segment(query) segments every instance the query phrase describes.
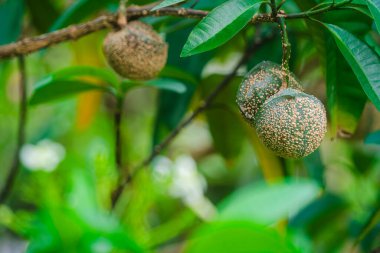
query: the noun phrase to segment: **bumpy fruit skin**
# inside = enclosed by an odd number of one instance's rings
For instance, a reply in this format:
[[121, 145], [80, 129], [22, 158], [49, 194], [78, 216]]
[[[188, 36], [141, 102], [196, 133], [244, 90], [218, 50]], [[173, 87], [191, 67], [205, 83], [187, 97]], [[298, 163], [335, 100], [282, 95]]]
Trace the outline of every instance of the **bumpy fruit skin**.
[[120, 75], [129, 79], [138, 80], [147, 80], [155, 78], [165, 65], [167, 60], [168, 48], [167, 44], [163, 40], [153, 29], [151, 26], [139, 21], [132, 21], [123, 29], [119, 31], [109, 33], [104, 41], [103, 48], [104, 53], [111, 67]]
[[[254, 118], [260, 107], [264, 104], [266, 100], [275, 94], [281, 89], [283, 80], [283, 72], [281, 66], [275, 63], [268, 61], [263, 61], [254, 67], [251, 71], [247, 73], [242, 82], [237, 93], [237, 99], [236, 101], [242, 114], [247, 121], [252, 123]], [[291, 73], [289, 77], [289, 88], [302, 89], [296, 77]]]
[[259, 137], [266, 147], [267, 147], [279, 156], [286, 158], [293, 158], [298, 159], [308, 155], [318, 148], [322, 141], [327, 129], [326, 111], [322, 103], [315, 97], [294, 89], [284, 89], [269, 99], [261, 108], [256, 115], [254, 124], [256, 128]]

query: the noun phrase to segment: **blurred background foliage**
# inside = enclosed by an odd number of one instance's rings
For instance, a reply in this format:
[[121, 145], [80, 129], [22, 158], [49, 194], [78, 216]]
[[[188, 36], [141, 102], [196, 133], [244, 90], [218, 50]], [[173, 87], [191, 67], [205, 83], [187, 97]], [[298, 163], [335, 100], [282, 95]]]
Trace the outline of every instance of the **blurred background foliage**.
[[[197, 20], [171, 17], [146, 17], [143, 21], [152, 24], [170, 45], [168, 63], [158, 80], [130, 87], [128, 81], [122, 81], [106, 64], [101, 48], [106, 31], [97, 32], [75, 41], [66, 42], [27, 56], [26, 63], [30, 103], [26, 128], [27, 140], [20, 153], [22, 166], [8, 202], [0, 204], [0, 252], [186, 252], [190, 253], [213, 252], [368, 252], [380, 247], [380, 114], [367, 99], [358, 81], [331, 38], [319, 24], [301, 20], [289, 20], [288, 27], [292, 48], [291, 69], [297, 74], [306, 91], [318, 97], [328, 106], [329, 132], [320, 148], [305, 159], [295, 161], [278, 158], [261, 145], [254, 131], [241, 118], [235, 104], [235, 94], [242, 76], [256, 64], [264, 60], [281, 62], [281, 39], [274, 24], [249, 26], [227, 43], [214, 50], [186, 58], [179, 58], [181, 50]], [[1, 0], [0, 5], [0, 44], [6, 44], [21, 38], [51, 31], [93, 18], [102, 13], [117, 11], [117, 0]], [[114, 148], [113, 110], [115, 103], [106, 84], [124, 85], [127, 90], [122, 124], [123, 160], [127, 167], [132, 167], [148, 156], [153, 146], [163, 140], [177, 125], [232, 69], [244, 50], [246, 39], [253, 37], [267, 38], [256, 49], [248, 64], [241, 68], [238, 75], [205, 112], [180, 134], [164, 153], [157, 157], [149, 167], [136, 173], [113, 211], [111, 207], [111, 194], [118, 181], [118, 173], [115, 167]], [[19, 95], [18, 90], [19, 74], [15, 59], [0, 61], [0, 189], [4, 185], [15, 149]], [[323, 14], [318, 19], [341, 26], [366, 42], [379, 55], [380, 37], [363, 1], [354, 1], [357, 9]], [[284, 9], [290, 12], [306, 10], [323, 1], [287, 0]], [[209, 10], [226, 1], [200, 0], [193, 8]], [[149, 0], [129, 0], [130, 4], [143, 5], [154, 1]], [[184, 6], [192, 6], [196, 1], [188, 1]]]

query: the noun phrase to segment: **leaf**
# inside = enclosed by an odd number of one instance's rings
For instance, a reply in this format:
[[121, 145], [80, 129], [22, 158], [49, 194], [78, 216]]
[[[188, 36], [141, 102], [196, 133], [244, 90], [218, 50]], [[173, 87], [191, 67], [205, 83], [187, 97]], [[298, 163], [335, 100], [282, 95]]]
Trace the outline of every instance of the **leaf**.
[[[186, 29], [182, 29], [167, 35], [166, 40], [170, 46], [169, 48], [168, 61], [168, 66], [176, 66], [177, 71], [165, 70], [160, 75], [163, 77], [174, 78], [179, 80], [187, 86], [186, 92], [182, 94], [175, 93], [164, 90], [160, 90], [157, 102], [157, 113], [153, 141], [152, 141], [154, 145], [160, 142], [170, 131], [174, 129], [183, 117], [188, 108], [197, 86], [203, 69], [204, 67], [215, 52], [211, 52], [194, 56], [195, 57], [183, 58], [179, 57], [182, 47], [191, 30], [190, 28]], [[183, 74], [179, 74], [180, 71]]]
[[364, 143], [367, 144], [373, 144], [380, 145], [380, 131], [376, 131], [376, 132], [371, 133], [365, 138]]
[[[352, 135], [355, 131], [363, 111], [367, 99], [366, 95], [361, 87], [359, 82], [355, 75], [335, 44], [333, 38], [327, 34], [326, 45], [329, 50], [327, 50], [326, 61], [326, 73], [327, 101], [332, 133], [335, 136], [338, 132], [344, 134]], [[351, 102], [355, 100], [355, 104]]]
[[0, 45], [9, 43], [18, 39], [21, 32], [22, 21], [24, 9], [24, 1], [20, 0], [9, 0], [7, 1], [0, 1], [0, 35], [1, 33], [0, 40]]
[[[227, 160], [234, 159], [239, 155], [246, 138], [244, 126], [245, 122], [243, 122], [235, 102], [235, 95], [237, 92], [238, 87], [241, 81], [241, 78], [235, 78], [218, 96], [208, 110], [205, 112], [210, 131], [213, 138], [213, 143], [216, 150], [218, 152]], [[209, 95], [223, 79], [223, 75], [212, 75], [202, 80], [200, 87], [203, 98]]]
[[51, 0], [25, 0], [26, 4], [28, 8], [33, 24], [39, 31], [43, 33], [48, 31], [49, 28], [53, 23], [59, 15], [59, 13], [55, 6], [52, 2]]
[[[83, 92], [92, 90], [96, 90], [106, 92], [113, 92], [112, 87], [118, 86], [119, 82], [117, 76], [112, 72], [108, 70], [89, 66], [72, 66], [57, 71], [50, 74], [35, 84], [35, 91], [30, 101], [30, 105], [34, 105], [49, 102]], [[89, 81], [90, 79], [100, 81], [107, 86], [96, 85]], [[85, 81], [84, 78], [88, 78]]]
[[252, 184], [249, 185], [237, 190], [220, 203], [219, 207], [220, 213], [219, 220], [240, 220], [244, 219], [253, 221], [261, 224], [268, 225], [295, 214], [299, 210], [305, 206], [318, 195], [320, 190], [315, 181], [295, 179], [289, 179], [284, 181], [271, 184], [264, 183], [264, 182]]
[[98, 11], [107, 7], [113, 4], [116, 5], [118, 2], [118, 0], [99, 1], [85, 0], [77, 0], [65, 10], [61, 16], [57, 19], [51, 27], [49, 31], [53, 31], [67, 26], [72, 24], [77, 23], [82, 20]]
[[181, 53], [181, 57], [189, 56], [211, 50], [223, 44], [229, 40], [245, 27], [245, 26], [251, 19], [255, 13], [257, 13], [262, 2], [258, 0], [246, 1], [248, 0], [230, 0], [212, 10], [192, 31]]
[[153, 11], [166, 7], [180, 3], [185, 1], [187, 0], [165, 0], [163, 1], [159, 4], [155, 6], [155, 7], [150, 10]]
[[377, 29], [380, 34], [380, 0], [367, 0], [367, 4], [369, 9], [371, 13], [374, 18]]
[[239, 253], [252, 252], [284, 252], [282, 253], [298, 252], [291, 244], [276, 231], [273, 229], [263, 227], [247, 221], [226, 221], [224, 222], [216, 222], [209, 224], [203, 226], [195, 232], [185, 247], [184, 253], [210, 253], [233, 252]]
[[187, 88], [183, 83], [179, 81], [174, 79], [164, 78], [158, 78], [160, 79], [153, 80], [145, 83], [145, 85], [150, 86], [156, 87], [160, 89], [171, 91], [178, 93], [182, 93], [186, 92]]
[[354, 10], [361, 13], [362, 14], [366, 15], [368, 18], [373, 19], [373, 16], [367, 6], [368, 5], [361, 5], [358, 4], [354, 5], [349, 5], [344, 8], [347, 10]]
[[324, 24], [334, 37], [336, 44], [351, 67], [359, 81], [364, 91], [368, 97], [374, 104], [379, 111], [380, 109], [380, 80], [379, 76], [380, 68], [380, 64], [378, 56], [364, 43], [348, 32], [334, 25], [330, 24]]
[[[117, 87], [119, 84], [119, 80], [116, 74], [113, 72], [109, 70], [90, 66], [73, 66], [65, 68], [52, 73], [46, 78], [50, 78], [52, 80], [65, 79], [81, 77], [89, 77], [96, 78], [103, 82], [103, 83]], [[42, 82], [46, 82], [46, 79], [45, 81]]]
[[198, 80], [191, 74], [187, 72], [176, 67], [175, 67], [168, 65], [160, 72], [160, 76], [169, 78], [176, 79], [187, 82], [188, 83], [195, 86], [198, 84]]
[[49, 102], [81, 93], [82, 92], [94, 90], [103, 91], [108, 91], [106, 87], [101, 86], [92, 84], [88, 82], [76, 80], [54, 80], [52, 81], [47, 78], [46, 83], [42, 83], [38, 86], [36, 88], [30, 101], [30, 105], [35, 105]]
[[316, 238], [321, 235], [326, 235], [322, 238], [313, 240], [314, 243], [318, 244], [322, 243], [328, 252], [333, 251], [332, 249], [340, 246], [344, 243], [347, 236], [345, 233], [350, 225], [347, 222], [350, 206], [342, 197], [327, 192], [315, 200], [304, 208], [296, 215], [289, 220], [288, 228], [291, 230], [295, 230], [300, 229], [306, 231], [311, 238]]

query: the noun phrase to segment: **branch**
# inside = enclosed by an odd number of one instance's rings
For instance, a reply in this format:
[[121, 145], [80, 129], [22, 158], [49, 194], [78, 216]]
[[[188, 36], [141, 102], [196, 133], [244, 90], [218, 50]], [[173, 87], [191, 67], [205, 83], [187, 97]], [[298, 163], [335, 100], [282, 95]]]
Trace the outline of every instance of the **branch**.
[[[47, 47], [70, 40], [75, 40], [92, 33], [104, 29], [118, 26], [117, 22], [119, 14], [109, 14], [100, 16], [90, 21], [80, 24], [67, 27], [53, 32], [40, 35], [35, 37], [23, 39], [17, 42], [11, 43], [0, 47], [0, 59], [23, 55], [34, 52]], [[181, 9], [170, 7], [161, 9], [154, 11], [149, 11], [154, 5], [150, 4], [139, 7], [134, 6], [127, 8], [126, 13], [129, 20], [131, 20], [147, 16], [176, 16], [190, 18], [201, 18], [207, 15], [207, 11], [188, 9]]]
[[291, 14], [284, 14], [279, 16], [282, 17], [286, 19], [294, 19], [305, 18], [309, 18], [312, 16], [318, 15], [323, 13], [331, 11], [338, 10], [347, 5], [351, 3], [354, 0], [346, 0], [339, 3], [334, 3], [334, 2], [327, 6], [319, 9], [306, 11], [304, 12], [297, 13]]
[[116, 100], [117, 100], [114, 114], [114, 118], [115, 138], [115, 161], [117, 169], [120, 171], [122, 167], [122, 144], [121, 127], [123, 108], [124, 101], [123, 97], [116, 96]]
[[20, 80], [19, 87], [20, 95], [19, 114], [19, 118], [17, 136], [17, 141], [16, 148], [12, 164], [9, 173], [8, 177], [5, 181], [5, 186], [4, 184], [3, 190], [0, 194], [0, 203], [4, 202], [9, 195], [13, 188], [14, 183], [17, 175], [20, 162], [19, 155], [21, 148], [24, 143], [25, 137], [25, 130], [27, 111], [27, 89], [26, 78], [25, 61], [24, 56], [19, 56], [18, 60], [20, 75]]
[[273, 38], [275, 34], [271, 34], [262, 39], [258, 39], [250, 46], [248, 46], [246, 51], [241, 59], [236, 65], [230, 74], [227, 75], [219, 85], [215, 88], [211, 94], [207, 96], [193, 112], [172, 131], [160, 144], [156, 145], [148, 157], [133, 169], [131, 173], [124, 180], [118, 187], [115, 191], [112, 197], [112, 207], [115, 206], [123, 191], [126, 186], [137, 172], [141, 169], [150, 164], [156, 156], [172, 142], [182, 130], [186, 127], [201, 113], [211, 106], [212, 102], [217, 96], [230, 82], [235, 76], [239, 68], [244, 65], [257, 48]]
[[[110, 14], [100, 16], [90, 21], [76, 25], [74, 25], [52, 32], [33, 37], [23, 39], [19, 41], [2, 46], [0, 46], [0, 59], [8, 58], [21, 55], [25, 55], [56, 44], [71, 40], [75, 40], [97, 31], [113, 27], [117, 27], [118, 14]], [[132, 6], [126, 9], [126, 14], [129, 20], [132, 20], [148, 16], [173, 16], [187, 18], [194, 18], [199, 19], [204, 17], [210, 12], [201, 10], [170, 7], [163, 8], [155, 11], [150, 11], [155, 4], [147, 4], [149, 5], [137, 6]], [[290, 14], [277, 14], [277, 17], [282, 17], [286, 19], [291, 19], [308, 18], [311, 16], [320, 14], [329, 11], [336, 10], [350, 3], [353, 0], [346, 0], [338, 4], [332, 4], [326, 7], [320, 9], [298, 13]], [[276, 19], [273, 18], [271, 14], [257, 14], [252, 18], [251, 23], [256, 24], [268, 22], [276, 23]]]

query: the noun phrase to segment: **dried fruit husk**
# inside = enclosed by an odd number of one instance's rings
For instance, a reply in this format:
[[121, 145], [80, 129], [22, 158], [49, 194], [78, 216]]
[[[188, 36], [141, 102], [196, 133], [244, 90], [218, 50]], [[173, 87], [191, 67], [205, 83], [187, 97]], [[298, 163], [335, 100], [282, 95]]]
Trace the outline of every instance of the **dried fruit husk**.
[[294, 89], [289, 88], [281, 91], [267, 100], [258, 112], [255, 118], [254, 124], [256, 128], [259, 137], [263, 144], [279, 156], [286, 158], [293, 158], [297, 159], [307, 156], [319, 147], [327, 130], [327, 125], [326, 112], [322, 103], [315, 97]]
[[136, 80], [149, 80], [156, 77], [166, 64], [168, 51], [168, 46], [160, 36], [155, 32], [151, 26], [139, 21], [132, 21], [127, 24], [126, 27], [118, 31], [110, 32], [104, 40], [103, 50], [109, 64], [117, 73], [126, 78]]

